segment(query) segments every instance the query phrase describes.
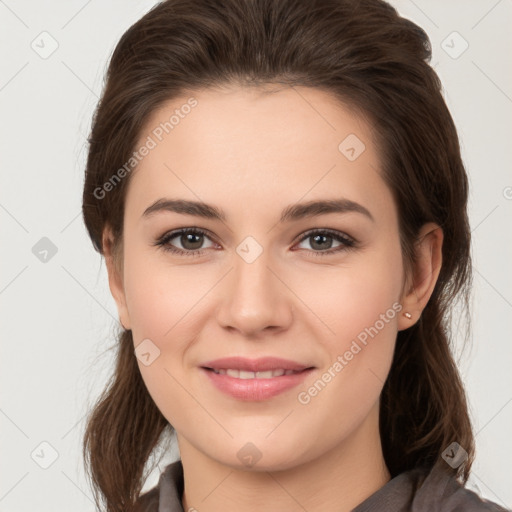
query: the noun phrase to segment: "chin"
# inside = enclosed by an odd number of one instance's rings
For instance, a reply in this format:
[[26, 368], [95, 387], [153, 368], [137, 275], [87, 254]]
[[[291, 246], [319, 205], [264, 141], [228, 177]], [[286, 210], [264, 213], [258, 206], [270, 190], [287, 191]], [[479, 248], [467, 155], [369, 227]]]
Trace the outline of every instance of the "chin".
[[[230, 443], [229, 449], [225, 446], [221, 449], [221, 453], [209, 455], [214, 459], [223, 464], [235, 470], [240, 471], [260, 472], [267, 471], [281, 471], [293, 468], [307, 461], [307, 454], [302, 451], [298, 452], [298, 447], [303, 447], [303, 443], [299, 442], [293, 445], [283, 446], [281, 439], [272, 442], [267, 439], [258, 440], [253, 436], [254, 441], [235, 442]], [[226, 457], [226, 451], [234, 452], [234, 456]], [[250, 435], [245, 439], [251, 439]]]

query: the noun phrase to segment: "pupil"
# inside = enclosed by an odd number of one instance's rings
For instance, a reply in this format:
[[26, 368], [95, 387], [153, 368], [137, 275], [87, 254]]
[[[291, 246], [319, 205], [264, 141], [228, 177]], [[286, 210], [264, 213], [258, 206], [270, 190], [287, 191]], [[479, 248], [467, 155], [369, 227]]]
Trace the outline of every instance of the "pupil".
[[[200, 248], [200, 247], [202, 243], [202, 236], [204, 235], [198, 235], [189, 233], [182, 236], [182, 243], [185, 248], [192, 249], [192, 250]], [[192, 247], [186, 245], [187, 243], [192, 244]], [[194, 238], [198, 239], [194, 243]], [[183, 239], [184, 239], [186, 243], [183, 243]]]
[[[314, 243], [312, 244], [313, 248], [315, 244], [318, 244], [318, 247], [321, 249], [326, 247], [326, 244], [318, 243], [319, 238], [325, 240], [331, 237], [327, 237], [324, 235], [316, 235], [314, 236], [313, 237]], [[327, 244], [327, 248], [329, 248], [331, 244]]]

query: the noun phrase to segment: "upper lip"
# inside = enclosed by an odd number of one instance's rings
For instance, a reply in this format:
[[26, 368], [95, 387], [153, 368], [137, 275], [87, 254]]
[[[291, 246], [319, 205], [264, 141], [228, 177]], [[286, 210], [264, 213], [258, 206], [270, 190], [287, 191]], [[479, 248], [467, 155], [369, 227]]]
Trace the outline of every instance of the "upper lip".
[[200, 366], [207, 368], [218, 370], [219, 369], [235, 369], [255, 372], [281, 369], [299, 371], [312, 367], [293, 361], [275, 357], [268, 356], [255, 359], [250, 359], [242, 357], [227, 357], [205, 362]]

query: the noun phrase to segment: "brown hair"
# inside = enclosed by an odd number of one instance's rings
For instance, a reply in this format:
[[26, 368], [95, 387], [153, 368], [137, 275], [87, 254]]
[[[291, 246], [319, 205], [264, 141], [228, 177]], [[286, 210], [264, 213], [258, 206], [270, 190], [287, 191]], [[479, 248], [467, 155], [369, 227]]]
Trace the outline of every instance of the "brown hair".
[[[119, 181], [108, 193], [97, 193], [130, 158], [147, 119], [162, 103], [193, 90], [235, 83], [247, 87], [268, 84], [315, 87], [327, 91], [371, 121], [380, 155], [383, 176], [392, 192], [398, 208], [401, 245], [406, 271], [413, 267], [418, 230], [426, 222], [433, 221], [443, 228], [442, 266], [434, 291], [419, 320], [411, 327], [398, 333], [393, 363], [381, 395], [380, 430], [385, 461], [392, 476], [419, 466], [431, 468], [454, 440], [468, 452], [466, 463], [453, 470], [445, 463], [444, 467], [466, 483], [474, 456], [474, 440], [463, 386], [451, 352], [450, 319], [455, 301], [461, 299], [468, 321], [471, 277], [470, 234], [467, 212], [468, 181], [461, 157], [456, 129], [442, 96], [440, 80], [430, 65], [431, 49], [427, 34], [412, 22], [399, 16], [394, 8], [380, 0], [223, 0], [169, 0], [159, 3], [125, 32], [111, 56], [104, 91], [93, 118], [83, 196], [83, 217], [95, 249], [103, 255], [102, 232], [107, 225], [111, 227], [117, 248], [122, 241], [124, 201], [130, 175]], [[173, 430], [150, 397], [139, 372], [130, 331], [122, 330], [119, 335], [115, 373], [89, 416], [82, 448], [98, 505], [100, 493], [108, 511], [131, 511], [145, 482], [145, 465], [164, 435]]]

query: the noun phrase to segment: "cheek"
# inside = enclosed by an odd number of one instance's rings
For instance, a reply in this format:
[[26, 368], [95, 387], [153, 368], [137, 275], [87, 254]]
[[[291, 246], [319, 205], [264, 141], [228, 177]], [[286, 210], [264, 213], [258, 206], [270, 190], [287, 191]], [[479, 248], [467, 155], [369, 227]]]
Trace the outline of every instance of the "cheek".
[[[397, 320], [401, 307], [390, 291], [392, 286], [376, 289], [368, 284], [371, 294], [349, 294], [349, 287], [338, 296], [348, 301], [339, 303], [337, 320], [330, 325], [335, 333], [322, 337], [327, 356], [321, 369], [297, 389], [296, 400], [303, 423], [302, 427], [312, 432], [321, 431], [326, 444], [333, 443], [340, 437], [347, 437], [360, 426], [378, 401], [392, 363], [397, 330]], [[353, 289], [364, 291], [365, 281]]]
[[[340, 415], [346, 419], [348, 429], [350, 424], [355, 426], [372, 405], [377, 401], [391, 366], [396, 338], [398, 319], [403, 310], [400, 303], [401, 269], [401, 256], [398, 245], [389, 245], [362, 258], [351, 267], [337, 269], [328, 276], [319, 272], [320, 280], [310, 279], [308, 283], [316, 283], [309, 287], [308, 304], [326, 324], [321, 339], [328, 354], [320, 374], [300, 388], [304, 394], [298, 397], [300, 403], [305, 405], [321, 417], [326, 403], [331, 403], [332, 409], [327, 414]], [[351, 418], [344, 416], [343, 411], [353, 411]]]
[[[337, 266], [322, 267], [290, 275], [288, 281], [298, 296], [304, 299], [303, 317], [308, 319], [311, 328], [317, 328], [311, 334], [320, 335], [332, 347], [339, 349], [377, 322], [380, 330], [389, 331], [396, 327], [399, 304], [402, 274], [401, 267], [401, 256], [398, 243], [373, 248], [365, 253], [355, 254]], [[383, 327], [381, 320], [381, 315], [385, 315]]]
[[126, 252], [125, 281], [125, 293], [132, 329], [135, 344], [145, 338], [154, 339], [156, 344], [161, 344], [164, 338], [172, 337], [190, 323], [202, 297], [206, 294], [211, 286], [211, 279], [200, 265], [191, 267], [176, 265], [172, 266], [166, 262], [164, 254], [156, 256], [145, 251], [134, 247], [130, 253]]
[[183, 365], [187, 349], [197, 337], [199, 326], [203, 324], [198, 316], [202, 312], [200, 299], [211, 289], [211, 280], [198, 267], [171, 266], [165, 263], [164, 258], [158, 259], [143, 252], [132, 249], [131, 253], [125, 258], [125, 292], [130, 317], [134, 347], [144, 342], [147, 347], [150, 339], [151, 362], [146, 366], [139, 357], [138, 364], [142, 378], [151, 397], [164, 416], [170, 420], [175, 428], [186, 428], [188, 413], [197, 415], [196, 405], [188, 393], [187, 372]]

